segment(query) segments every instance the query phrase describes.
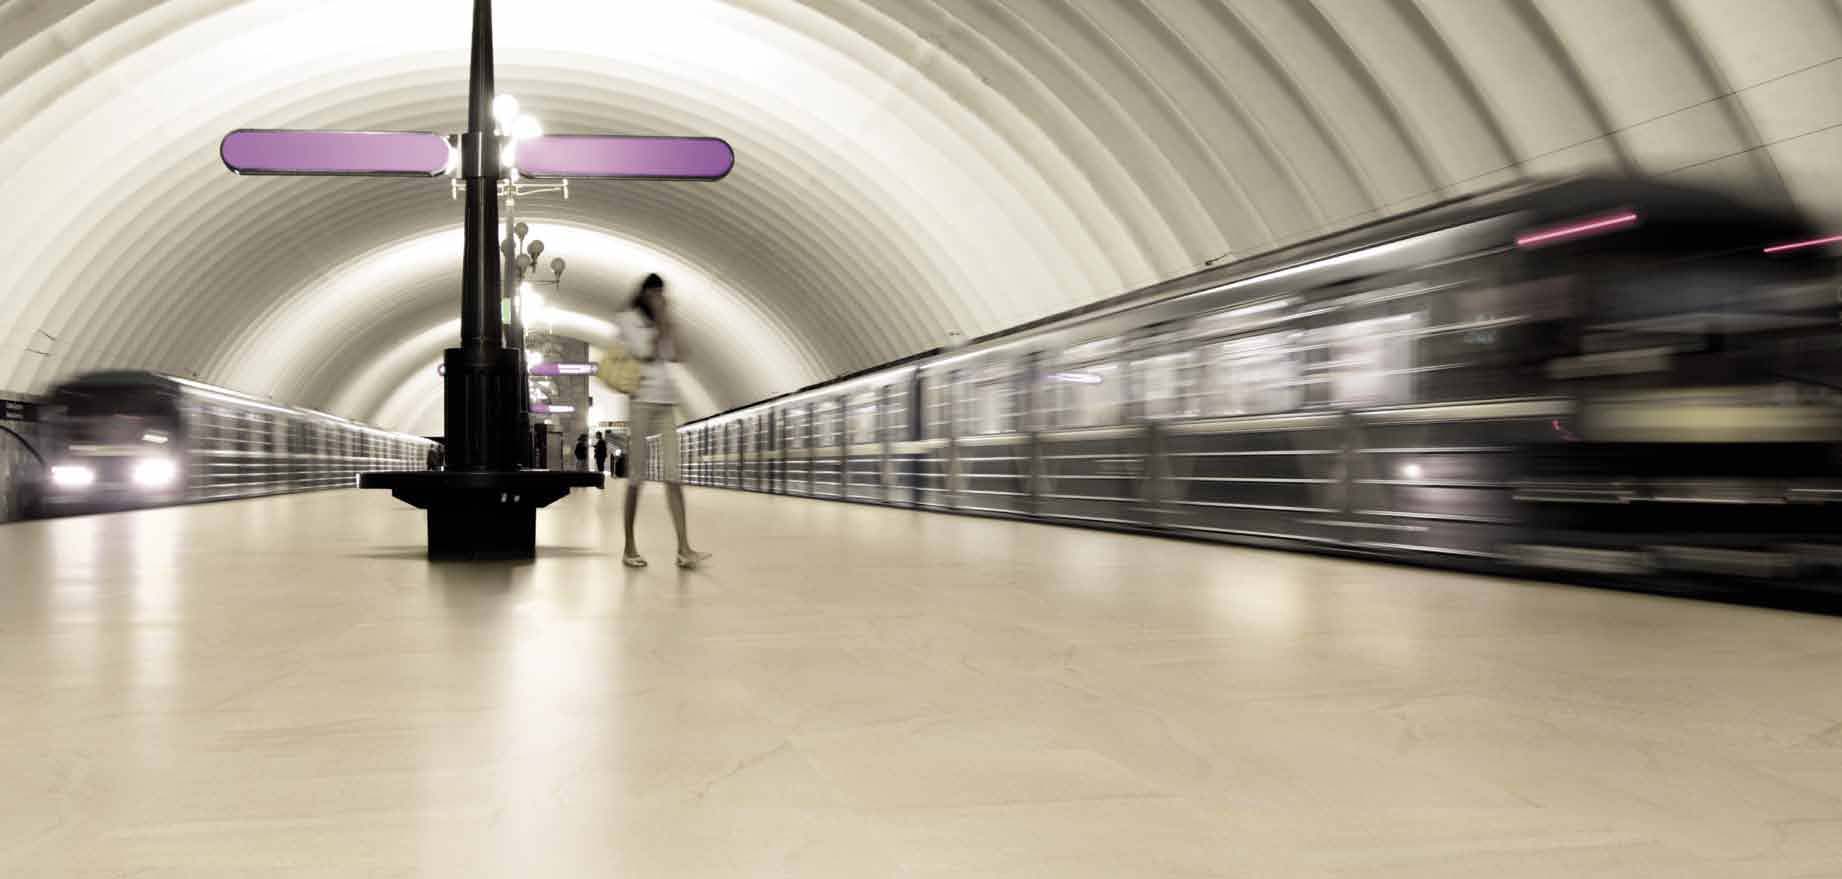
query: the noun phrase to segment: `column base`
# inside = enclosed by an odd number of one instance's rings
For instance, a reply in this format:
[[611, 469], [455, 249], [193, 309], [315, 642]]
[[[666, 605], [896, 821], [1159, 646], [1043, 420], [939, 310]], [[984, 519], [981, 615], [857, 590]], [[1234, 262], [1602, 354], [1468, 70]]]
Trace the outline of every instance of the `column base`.
[[390, 490], [395, 498], [427, 511], [428, 558], [432, 561], [493, 561], [534, 559], [536, 552], [535, 522], [537, 510], [559, 500], [576, 487], [602, 488], [605, 482], [601, 473], [528, 470], [520, 471], [413, 471], [364, 473], [357, 478], [360, 488]]

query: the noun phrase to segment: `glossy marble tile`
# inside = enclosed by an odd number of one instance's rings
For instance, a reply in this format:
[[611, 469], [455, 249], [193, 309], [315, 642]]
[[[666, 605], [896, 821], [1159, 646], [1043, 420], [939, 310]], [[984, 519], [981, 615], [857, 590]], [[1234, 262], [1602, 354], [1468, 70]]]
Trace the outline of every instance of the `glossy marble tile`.
[[541, 558], [530, 564], [430, 565], [421, 559], [422, 516], [376, 493], [342, 492], [0, 526], [0, 876], [159, 877], [275, 876], [1068, 877], [1811, 877], [1842, 874], [1842, 620], [1184, 542], [726, 492], [690, 492], [696, 538], [718, 556], [700, 572], [672, 570], [662, 498], [650, 496], [641, 542], [662, 565], [635, 572], [618, 565], [618, 496], [579, 493], [540, 519]]

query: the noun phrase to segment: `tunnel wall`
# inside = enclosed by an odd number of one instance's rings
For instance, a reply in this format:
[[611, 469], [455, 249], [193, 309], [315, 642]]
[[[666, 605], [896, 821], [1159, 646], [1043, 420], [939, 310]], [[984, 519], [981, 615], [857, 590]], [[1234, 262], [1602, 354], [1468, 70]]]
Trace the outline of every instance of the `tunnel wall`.
[[[721, 183], [583, 183], [568, 200], [531, 200], [519, 210], [571, 267], [559, 307], [602, 322], [648, 271], [662, 271], [683, 290], [691, 376], [719, 410], [931, 348], [955, 332], [971, 338], [1136, 287], [1503, 182], [1589, 170], [1645, 173], [1791, 203], [1842, 222], [1842, 8], [1835, 0], [1115, 0], [806, 0], [521, 0], [498, 20], [499, 82], [555, 131], [722, 135], [737, 148], [736, 171]], [[403, 429], [419, 410], [390, 401], [453, 342], [458, 212], [437, 183], [232, 178], [217, 157], [217, 139], [236, 126], [455, 130], [463, 121], [467, 32], [452, 0], [164, 0], [36, 0], [0, 4], [0, 233], [16, 259], [0, 286], [0, 387], [33, 393], [86, 368], [146, 368]]]

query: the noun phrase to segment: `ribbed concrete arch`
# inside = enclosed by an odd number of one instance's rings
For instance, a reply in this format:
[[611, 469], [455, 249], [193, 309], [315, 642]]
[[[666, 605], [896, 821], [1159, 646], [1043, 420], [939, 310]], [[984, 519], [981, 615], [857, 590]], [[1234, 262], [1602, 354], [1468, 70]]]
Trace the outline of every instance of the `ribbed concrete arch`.
[[[1833, 221], [1842, 215], [1842, 5], [1824, 0], [1112, 0], [1103, 4], [1038, 0], [591, 0], [499, 0], [500, 82], [556, 130], [718, 134], [738, 147], [738, 170], [721, 184], [578, 184], [571, 199], [526, 201], [519, 210], [572, 266], [560, 306], [592, 331], [646, 270], [670, 271], [702, 356], [688, 376], [709, 408], [727, 406], [936, 345], [951, 331], [979, 334], [1117, 291], [1526, 174], [1612, 168], [1697, 179], [1758, 197], [1784, 196]], [[167, 0], [41, 0], [0, 4], [0, 231], [16, 260], [0, 287], [0, 388], [32, 392], [71, 372], [113, 366], [164, 369], [362, 418], [427, 419], [414, 405], [458, 300], [458, 211], [440, 182], [236, 179], [215, 160], [221, 133], [242, 125], [456, 130], [463, 120], [465, 21], [463, 0]]]

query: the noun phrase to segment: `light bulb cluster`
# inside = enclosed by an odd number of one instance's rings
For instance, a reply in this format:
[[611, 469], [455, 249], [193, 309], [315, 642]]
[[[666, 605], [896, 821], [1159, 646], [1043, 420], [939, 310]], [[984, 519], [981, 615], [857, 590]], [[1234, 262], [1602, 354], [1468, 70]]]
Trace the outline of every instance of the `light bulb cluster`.
[[509, 138], [501, 153], [502, 164], [507, 168], [515, 170], [517, 146], [522, 141], [543, 137], [543, 127], [535, 117], [522, 112], [518, 98], [509, 94], [502, 94], [495, 97], [492, 105], [494, 118], [501, 133]]

